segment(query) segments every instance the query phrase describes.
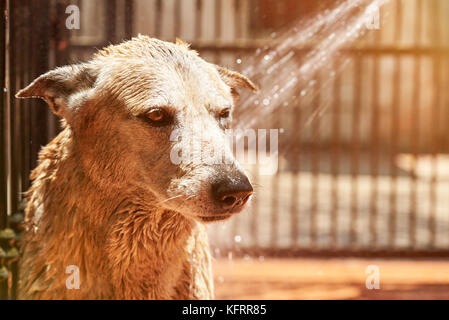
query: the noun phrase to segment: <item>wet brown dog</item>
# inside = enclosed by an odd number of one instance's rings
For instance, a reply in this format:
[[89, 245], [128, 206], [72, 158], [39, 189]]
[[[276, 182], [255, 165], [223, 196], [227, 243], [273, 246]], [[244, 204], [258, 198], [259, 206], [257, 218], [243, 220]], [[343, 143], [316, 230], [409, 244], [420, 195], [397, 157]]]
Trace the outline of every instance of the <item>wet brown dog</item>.
[[[256, 90], [254, 84], [242, 75], [204, 61], [183, 42], [171, 43], [140, 36], [127, 42], [103, 49], [89, 62], [55, 69], [41, 76], [16, 95], [21, 98], [36, 97], [44, 99], [55, 114], [62, 118], [64, 130], [40, 152], [39, 165], [32, 173], [33, 184], [29, 191], [26, 213], [27, 231], [22, 242], [23, 257], [20, 269], [20, 298], [32, 299], [213, 299], [213, 284], [205, 222], [223, 220], [242, 210], [252, 191], [251, 183], [234, 159], [223, 130], [229, 126], [237, 87], [241, 86]], [[195, 152], [189, 161], [173, 161], [173, 150], [188, 150], [187, 141], [196, 141], [201, 149], [213, 147], [222, 150], [222, 163], [204, 163]], [[67, 269], [79, 271], [79, 290], [74, 277], [78, 273], [66, 274]], [[66, 282], [71, 276], [75, 284], [75, 288]], [[174, 131], [184, 139], [172, 139]], [[198, 135], [207, 131], [207, 139]]]

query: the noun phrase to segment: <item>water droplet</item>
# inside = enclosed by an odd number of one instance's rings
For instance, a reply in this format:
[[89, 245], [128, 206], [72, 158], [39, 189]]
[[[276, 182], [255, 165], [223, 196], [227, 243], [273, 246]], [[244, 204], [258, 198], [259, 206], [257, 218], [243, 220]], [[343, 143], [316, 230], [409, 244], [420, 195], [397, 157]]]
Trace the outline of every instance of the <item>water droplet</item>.
[[283, 105], [285, 107], [286, 107], [290, 104], [288, 102], [284, 102]]
[[236, 62], [237, 64], [241, 64], [242, 62], [242, 60], [241, 59], [237, 59]]
[[270, 104], [270, 100], [268, 99], [264, 99], [263, 102], [264, 105], [267, 106]]
[[236, 235], [238, 236], [235, 236], [234, 240], [236, 241], [234, 242], [240, 243], [242, 239], [240, 235]]
[[301, 96], [305, 96], [307, 93], [307, 89], [306, 91], [305, 89], [301, 91], [300, 94]]
[[276, 92], [273, 96], [276, 100], [279, 96]]
[[264, 58], [264, 60], [268, 61], [269, 59], [270, 61], [270, 56], [269, 55], [265, 55]]
[[314, 86], [316, 84], [316, 80], [312, 80], [309, 82], [309, 86]]
[[261, 49], [259, 47], [258, 49], [257, 47], [256, 52], [257, 55], [261, 53]]
[[258, 99], [257, 101], [256, 99], [254, 102], [255, 105], [258, 105], [259, 103]]
[[275, 33], [277, 32], [272, 32], [271, 35], [272, 38], [275, 38], [277, 34]]
[[6, 94], [7, 91], [7, 88], [5, 88], [7, 87], [3, 88], [3, 90]]

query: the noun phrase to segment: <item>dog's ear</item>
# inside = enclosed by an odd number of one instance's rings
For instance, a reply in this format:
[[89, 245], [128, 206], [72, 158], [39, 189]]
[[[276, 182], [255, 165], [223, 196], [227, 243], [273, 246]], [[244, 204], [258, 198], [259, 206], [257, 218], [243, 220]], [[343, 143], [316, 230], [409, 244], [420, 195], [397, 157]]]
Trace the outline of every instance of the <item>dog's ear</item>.
[[70, 97], [83, 91], [84, 90], [92, 88], [96, 78], [90, 72], [85, 64], [77, 64], [68, 66], [60, 67], [41, 75], [25, 88], [16, 93], [16, 98], [41, 98], [47, 102], [54, 114], [67, 118], [70, 112], [68, 104]]
[[190, 48], [190, 44], [181, 39], [177, 37], [176, 40], [176, 44], [187, 48]]
[[221, 78], [227, 85], [234, 89], [238, 87], [244, 87], [250, 89], [254, 91], [258, 91], [258, 87], [249, 79], [245, 76], [237, 72], [229, 70], [225, 68], [220, 66], [216, 66], [217, 71], [218, 71]]

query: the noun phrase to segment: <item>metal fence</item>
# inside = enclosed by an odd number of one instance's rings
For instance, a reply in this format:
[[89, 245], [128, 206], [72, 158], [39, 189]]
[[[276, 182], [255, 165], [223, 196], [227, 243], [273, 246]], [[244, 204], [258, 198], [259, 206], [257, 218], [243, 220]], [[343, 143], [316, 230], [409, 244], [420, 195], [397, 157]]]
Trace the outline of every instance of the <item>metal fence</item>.
[[[348, 67], [336, 76], [325, 90], [316, 85], [314, 98], [307, 107], [287, 109], [274, 123], [264, 124], [285, 128], [286, 132], [281, 138], [279, 171], [272, 177], [260, 176], [250, 168], [257, 192], [251, 208], [230, 222], [212, 227], [211, 239], [216, 256], [229, 249], [234, 252], [263, 255], [352, 255], [363, 254], [389, 256], [449, 256], [449, 132], [445, 122], [449, 120], [449, 94], [445, 89], [449, 83], [449, 44], [442, 29], [443, 12], [449, 13], [444, 1], [413, 1], [414, 18], [411, 31], [405, 27], [406, 14], [411, 2], [395, 1], [390, 14], [392, 40], [386, 44], [373, 34], [372, 41], [355, 47], [345, 47], [343, 54], [349, 60]], [[270, 50], [270, 33], [280, 25], [269, 18], [271, 13], [281, 19], [288, 12], [295, 11], [288, 19], [299, 19], [325, 9], [330, 1], [284, 1], [285, 7], [272, 11], [274, 1], [264, 0], [229, 1], [173, 0], [108, 0], [88, 1], [48, 0], [45, 6], [42, 1], [22, 0], [0, 0], [1, 12], [7, 13], [0, 21], [0, 65], [2, 96], [0, 103], [0, 231], [0, 269], [0, 288], [3, 296], [15, 296], [16, 279], [8, 271], [16, 272], [17, 260], [15, 239], [20, 237], [20, 223], [24, 193], [29, 187], [29, 171], [36, 166], [37, 153], [59, 130], [58, 122], [43, 101], [35, 100], [15, 100], [14, 93], [39, 75], [52, 68], [86, 58], [99, 47], [126, 39], [140, 32], [172, 41], [177, 34], [183, 37], [208, 60], [239, 70], [258, 48]], [[81, 30], [69, 30], [65, 27], [66, 9], [69, 4], [79, 5], [81, 12]], [[332, 102], [325, 114], [309, 122], [313, 108], [326, 93]], [[432, 39], [427, 44], [420, 41], [424, 25], [437, 26], [426, 33]], [[404, 34], [411, 34], [412, 42], [402, 41]], [[300, 48], [305, 56], [309, 48]]]

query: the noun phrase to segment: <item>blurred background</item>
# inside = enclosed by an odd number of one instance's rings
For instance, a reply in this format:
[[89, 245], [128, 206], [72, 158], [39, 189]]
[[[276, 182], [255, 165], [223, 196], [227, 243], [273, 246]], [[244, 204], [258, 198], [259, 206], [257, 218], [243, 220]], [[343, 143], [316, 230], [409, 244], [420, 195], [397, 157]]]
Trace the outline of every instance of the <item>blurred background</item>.
[[[237, 127], [279, 129], [278, 170], [272, 175], [260, 175], [257, 165], [246, 164], [257, 190], [250, 208], [228, 222], [210, 226], [210, 239], [214, 261], [216, 298], [323, 299], [356, 299], [449, 298], [449, 126], [449, 27], [449, 0], [367, 0], [345, 1], [315, 0], [20, 0], [0, 0], [1, 11], [0, 58], [2, 98], [0, 102], [0, 240], [0, 286], [2, 298], [15, 298], [18, 254], [15, 250], [23, 214], [23, 197], [30, 184], [29, 171], [35, 167], [38, 150], [58, 133], [60, 124], [43, 101], [16, 100], [13, 95], [39, 75], [54, 67], [86, 60], [97, 50], [111, 43], [118, 43], [140, 33], [170, 41], [178, 37], [187, 42], [207, 60], [241, 72], [253, 79], [262, 88], [256, 96], [244, 91], [236, 111]], [[368, 290], [366, 269], [371, 264], [380, 269], [380, 289]], [[67, 18], [77, 12], [65, 10], [71, 5], [79, 7], [80, 29], [67, 28]], [[373, 21], [365, 12], [373, 5], [378, 8], [378, 26], [375, 11]]]

